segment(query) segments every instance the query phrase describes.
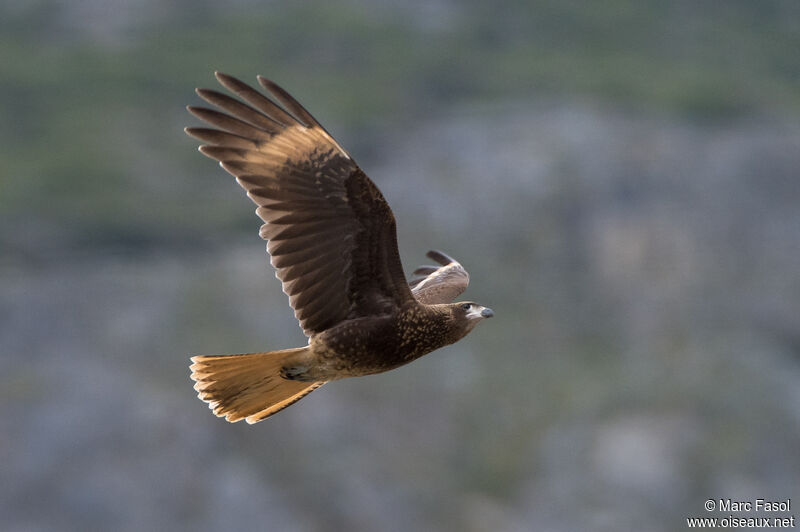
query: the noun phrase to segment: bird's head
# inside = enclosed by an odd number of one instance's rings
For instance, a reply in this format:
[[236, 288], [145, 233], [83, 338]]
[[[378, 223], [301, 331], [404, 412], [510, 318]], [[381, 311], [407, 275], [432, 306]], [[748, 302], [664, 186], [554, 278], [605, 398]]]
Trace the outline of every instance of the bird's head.
[[477, 324], [485, 319], [493, 317], [494, 313], [490, 308], [480, 305], [474, 302], [457, 302], [449, 305], [453, 319], [464, 328], [464, 334], [472, 330]]

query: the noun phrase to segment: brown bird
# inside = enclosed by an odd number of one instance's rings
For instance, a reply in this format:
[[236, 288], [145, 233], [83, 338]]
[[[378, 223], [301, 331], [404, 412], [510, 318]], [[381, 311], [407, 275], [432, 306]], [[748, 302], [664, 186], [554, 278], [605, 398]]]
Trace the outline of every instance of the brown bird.
[[199, 148], [204, 155], [219, 161], [223, 169], [232, 174], [258, 207], [255, 212], [265, 222], [260, 230], [278, 277], [308, 341], [308, 346], [262, 353], [192, 357], [191, 375], [200, 399], [207, 402], [215, 414], [232, 422], [243, 419], [253, 424], [291, 405], [328, 381], [383, 372], [400, 366], [464, 337], [482, 320], [493, 316], [492, 310], [472, 302], [451, 303], [468, 286], [469, 276], [460, 264], [443, 253], [432, 251], [427, 255], [442, 266], [423, 266], [414, 272], [422, 277], [406, 282], [398, 251], [394, 215], [381, 193], [350, 156], [299, 103], [275, 83], [260, 76], [256, 79], [272, 98], [231, 76], [216, 72], [216, 79], [240, 100], [212, 90], [198, 89], [196, 94], [220, 110], [190, 106], [187, 110], [214, 128], [186, 127], [186, 133], [206, 143]]

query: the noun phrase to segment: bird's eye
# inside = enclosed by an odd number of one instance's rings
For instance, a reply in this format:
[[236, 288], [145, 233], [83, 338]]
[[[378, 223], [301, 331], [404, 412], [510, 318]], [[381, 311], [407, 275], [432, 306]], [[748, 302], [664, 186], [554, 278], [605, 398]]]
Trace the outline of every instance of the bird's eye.
[[467, 303], [465, 304], [463, 304], [462, 307], [465, 310], [469, 310], [471, 308], [471, 304]]

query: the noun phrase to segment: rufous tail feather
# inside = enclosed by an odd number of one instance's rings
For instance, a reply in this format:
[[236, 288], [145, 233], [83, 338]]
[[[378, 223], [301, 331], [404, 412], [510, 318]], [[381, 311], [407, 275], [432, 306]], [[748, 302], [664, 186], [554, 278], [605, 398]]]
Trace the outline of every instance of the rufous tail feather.
[[286, 379], [281, 376], [281, 370], [288, 356], [299, 354], [308, 347], [298, 348], [262, 353], [192, 357], [191, 378], [196, 382], [194, 389], [198, 391], [198, 397], [208, 403], [214, 413], [232, 423], [244, 419], [250, 424], [258, 422], [293, 404], [326, 382], [306, 382]]

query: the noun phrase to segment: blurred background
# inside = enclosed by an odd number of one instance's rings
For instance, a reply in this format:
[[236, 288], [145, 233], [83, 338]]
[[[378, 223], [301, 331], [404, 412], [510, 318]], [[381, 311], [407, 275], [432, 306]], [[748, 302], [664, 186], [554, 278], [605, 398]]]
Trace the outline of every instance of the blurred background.
[[[800, 499], [800, 3], [788, 1], [662, 2], [656, 0], [463, 2], [437, 1], [256, 2], [76, 0], [0, 3], [0, 273], [0, 527], [5, 531], [277, 530], [642, 531], [684, 530], [687, 516], [726, 516], [702, 509], [707, 498]], [[197, 399], [189, 378], [188, 355], [250, 352], [303, 345], [304, 338], [267, 261], [253, 206], [232, 178], [203, 156], [181, 128], [198, 124], [183, 108], [199, 102], [194, 87], [215, 87], [214, 69], [252, 81], [261, 73], [286, 87], [325, 125], [381, 188], [397, 215], [401, 256], [409, 273], [432, 247], [451, 253], [471, 271], [472, 285], [464, 296], [492, 307], [497, 314], [463, 341], [391, 373], [327, 385], [286, 411], [256, 426], [224, 423]]]

